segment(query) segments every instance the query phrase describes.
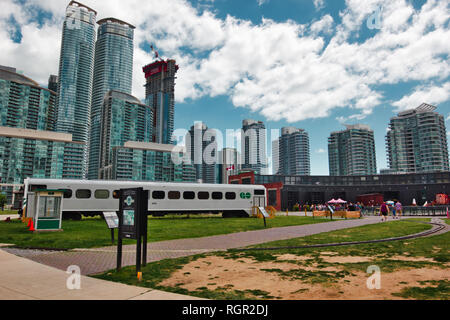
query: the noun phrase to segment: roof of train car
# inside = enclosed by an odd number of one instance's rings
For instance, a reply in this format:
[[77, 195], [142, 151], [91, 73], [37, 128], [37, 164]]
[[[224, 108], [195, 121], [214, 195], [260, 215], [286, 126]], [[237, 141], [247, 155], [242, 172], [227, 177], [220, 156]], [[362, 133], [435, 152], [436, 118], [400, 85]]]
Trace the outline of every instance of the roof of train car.
[[92, 184], [101, 185], [136, 185], [149, 186], [170, 185], [176, 187], [181, 187], [192, 186], [208, 188], [229, 187], [229, 188], [234, 187], [253, 189], [256, 187], [264, 187], [263, 185], [227, 184], [218, 184], [196, 183], [165, 182], [143, 181], [133, 181], [111, 180], [84, 180], [62, 179], [51, 179], [31, 178], [27, 178], [28, 182], [35, 183], [60, 183], [69, 184], [88, 185]]

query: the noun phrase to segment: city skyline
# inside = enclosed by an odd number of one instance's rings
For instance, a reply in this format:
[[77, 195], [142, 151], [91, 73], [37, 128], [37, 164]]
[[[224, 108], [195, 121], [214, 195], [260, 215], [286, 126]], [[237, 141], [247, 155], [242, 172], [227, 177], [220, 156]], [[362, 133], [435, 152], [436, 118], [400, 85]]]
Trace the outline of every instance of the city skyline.
[[[436, 111], [444, 116], [448, 138], [450, 115], [449, 102], [448, 61], [444, 60], [450, 49], [437, 38], [448, 38], [449, 31], [446, 23], [445, 4], [434, 1], [395, 1], [391, 4], [380, 1], [373, 1], [358, 8], [342, 1], [324, 2], [321, 8], [314, 7], [313, 1], [294, 1], [289, 3], [293, 10], [287, 10], [288, 6], [269, 1], [261, 5], [255, 3], [235, 7], [220, 0], [209, 3], [198, 1], [189, 2], [172, 0], [167, 6], [172, 6], [176, 13], [187, 13], [176, 17], [190, 30], [198, 32], [215, 31], [222, 34], [232, 27], [240, 31], [244, 39], [249, 35], [266, 35], [263, 47], [251, 40], [258, 47], [253, 62], [239, 54], [246, 46], [236, 48], [236, 54], [226, 54], [231, 45], [221, 37], [214, 47], [203, 35], [204, 47], [200, 43], [203, 34], [194, 33], [190, 43], [184, 33], [176, 34], [178, 23], [172, 26], [166, 22], [174, 18], [175, 13], [167, 11], [167, 7], [159, 8], [152, 16], [157, 23], [147, 23], [148, 13], [144, 7], [138, 16], [137, 2], [121, 3], [86, 0], [82, 2], [98, 11], [98, 19], [113, 16], [136, 25], [136, 33], [133, 84], [133, 94], [142, 100], [144, 96], [142, 67], [154, 60], [150, 45], [154, 45], [163, 58], [174, 58], [180, 66], [177, 76], [175, 128], [188, 129], [195, 120], [204, 121], [209, 128], [226, 129], [239, 129], [241, 120], [250, 118], [263, 121], [268, 131], [286, 126], [302, 127], [309, 133], [311, 141], [311, 174], [328, 175], [327, 138], [330, 132], [342, 129], [342, 123], [354, 124], [358, 123], [369, 124], [374, 131], [378, 169], [388, 168], [386, 151], [383, 146], [389, 120], [400, 111], [413, 109], [422, 103], [429, 103], [439, 107]], [[286, 32], [285, 40], [294, 47], [300, 43], [321, 45], [319, 49], [309, 46], [310, 54], [327, 62], [315, 67], [331, 66], [331, 76], [335, 75], [333, 67], [343, 67], [342, 63], [330, 58], [332, 54], [341, 54], [348, 66], [342, 70], [342, 83], [359, 75], [346, 70], [357, 67], [377, 78], [377, 67], [382, 76], [375, 82], [359, 78], [365, 96], [348, 99], [341, 105], [325, 106], [336, 101], [324, 95], [323, 107], [315, 107], [313, 114], [307, 104], [315, 105], [324, 92], [320, 87], [308, 100], [292, 100], [296, 107], [285, 103], [296, 96], [282, 90], [284, 95], [272, 109], [260, 100], [269, 99], [272, 91], [257, 94], [250, 106], [240, 90], [257, 90], [266, 89], [261, 72], [278, 77], [285, 75], [302, 93], [310, 90], [300, 83], [298, 64], [281, 55], [287, 43], [279, 44], [284, 48], [273, 47], [272, 37], [278, 34], [275, 26]], [[46, 87], [49, 74], [57, 74], [53, 53], [44, 48], [39, 61], [39, 72], [20, 56], [27, 55], [30, 45], [29, 35], [32, 30], [44, 38], [39, 40], [50, 44], [60, 41], [61, 34], [60, 25], [68, 0], [49, 7], [45, 0], [34, 7], [38, 15], [31, 17], [19, 9], [29, 7], [31, 3], [13, 4], [6, 1], [6, 12], [13, 17], [0, 21], [10, 27], [4, 36], [6, 53], [0, 60], [0, 64], [14, 66]], [[426, 46], [426, 57], [411, 56], [413, 63], [407, 73], [400, 64], [396, 68], [391, 59], [378, 67], [374, 53], [386, 58], [388, 53], [397, 58], [413, 49], [412, 39], [407, 38], [399, 50], [381, 45], [382, 40], [392, 41], [406, 35], [408, 31], [414, 34], [416, 46], [433, 41], [433, 48]], [[382, 29], [369, 29], [365, 21], [379, 4], [383, 4]], [[325, 89], [332, 79], [337, 87], [343, 86], [333, 78], [326, 80], [305, 66], [306, 75], [313, 86], [318, 81]], [[292, 73], [279, 73], [267, 63], [273, 61], [266, 48], [266, 43], [280, 63], [280, 72], [292, 66]], [[395, 9], [404, 13], [402, 30], [392, 19]], [[358, 53], [357, 58], [368, 58], [370, 66], [363, 66], [349, 55]], [[425, 22], [434, 24], [435, 30], [433, 34], [421, 28]], [[226, 13], [239, 20], [242, 26], [226, 19]], [[354, 17], [359, 25], [351, 25], [345, 18]], [[267, 141], [268, 159], [271, 159], [271, 141]], [[413, 24], [405, 18], [412, 18], [419, 31], [412, 30]], [[239, 60], [241, 70], [230, 66]], [[225, 62], [231, 67], [222, 72], [221, 68]], [[287, 116], [279, 107], [294, 112]], [[15, 50], [22, 50], [21, 54], [6, 54]], [[235, 77], [235, 80], [223, 78], [225, 74]], [[349, 9], [342, 18], [337, 13]], [[194, 22], [200, 22], [200, 29], [196, 29]], [[164, 9], [169, 17], [162, 18]], [[253, 87], [258, 80], [261, 88]], [[279, 84], [287, 85], [282, 77]], [[262, 17], [272, 20], [263, 23]], [[280, 89], [274, 84], [275, 94]], [[301, 59], [304, 53], [296, 51]], [[305, 119], [297, 120], [299, 113]], [[189, 48], [184, 51], [180, 43]], [[163, 29], [167, 36], [161, 36]], [[378, 103], [373, 105], [378, 95]], [[343, 37], [339, 43], [338, 35]], [[339, 28], [347, 32], [340, 33]], [[286, 38], [295, 34], [294, 38]]]

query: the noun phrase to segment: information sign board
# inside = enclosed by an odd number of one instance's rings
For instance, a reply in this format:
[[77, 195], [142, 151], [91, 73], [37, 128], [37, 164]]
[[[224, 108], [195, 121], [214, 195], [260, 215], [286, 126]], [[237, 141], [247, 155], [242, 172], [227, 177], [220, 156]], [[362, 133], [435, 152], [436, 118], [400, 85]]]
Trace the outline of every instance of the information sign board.
[[119, 219], [116, 212], [103, 212], [103, 215], [107, 224], [109, 229], [113, 229], [118, 228], [119, 224]]

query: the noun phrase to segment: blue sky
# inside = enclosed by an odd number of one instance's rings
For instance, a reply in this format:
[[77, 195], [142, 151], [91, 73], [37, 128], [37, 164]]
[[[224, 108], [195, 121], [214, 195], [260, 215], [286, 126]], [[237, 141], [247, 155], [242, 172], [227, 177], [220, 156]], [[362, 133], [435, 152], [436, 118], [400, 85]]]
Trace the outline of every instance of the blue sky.
[[[142, 100], [144, 95], [142, 66], [154, 60], [149, 48], [152, 43], [163, 58], [175, 58], [180, 66], [176, 87], [175, 128], [188, 128], [196, 121], [203, 121], [211, 128], [223, 130], [240, 128], [243, 119], [251, 118], [264, 121], [268, 130], [289, 126], [303, 128], [309, 133], [311, 150], [311, 174], [328, 175], [327, 139], [331, 131], [342, 130], [343, 124], [366, 123], [374, 130], [378, 169], [386, 168], [385, 134], [389, 119], [400, 111], [416, 107], [424, 102], [436, 105], [446, 119], [447, 131], [450, 131], [450, 69], [448, 56], [450, 52], [450, 0], [444, 0], [231, 0], [179, 0], [155, 1], [86, 0], [82, 2], [99, 12], [96, 18], [115, 17], [136, 25], [133, 85], [133, 94]], [[1, 64], [15, 67], [26, 75], [45, 85], [49, 74], [57, 74], [62, 21], [68, 1], [54, 0], [2, 0], [0, 19]], [[368, 21], [378, 9], [380, 20], [379, 28], [368, 29]]]

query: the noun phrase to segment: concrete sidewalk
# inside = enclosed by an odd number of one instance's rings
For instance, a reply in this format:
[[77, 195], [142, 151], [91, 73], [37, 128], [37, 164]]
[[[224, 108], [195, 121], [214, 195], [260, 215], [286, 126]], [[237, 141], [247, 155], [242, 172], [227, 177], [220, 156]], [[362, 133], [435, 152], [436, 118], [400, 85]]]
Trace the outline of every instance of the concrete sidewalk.
[[66, 285], [69, 274], [63, 271], [10, 254], [0, 249], [0, 300], [108, 300], [197, 300], [198, 298], [133, 286], [81, 276], [80, 289], [69, 290]]

